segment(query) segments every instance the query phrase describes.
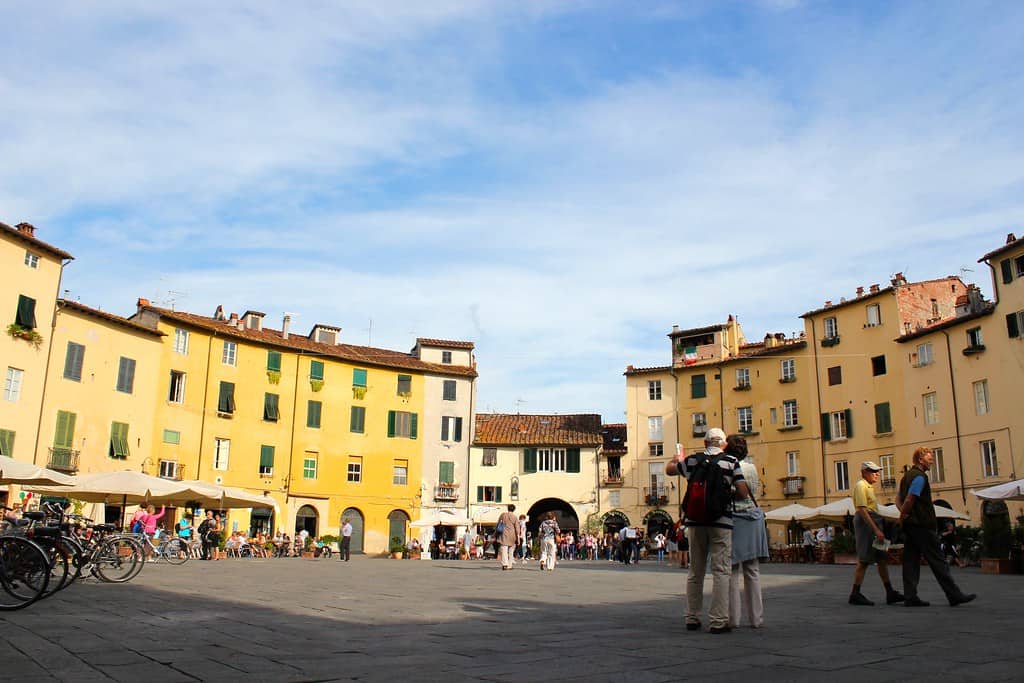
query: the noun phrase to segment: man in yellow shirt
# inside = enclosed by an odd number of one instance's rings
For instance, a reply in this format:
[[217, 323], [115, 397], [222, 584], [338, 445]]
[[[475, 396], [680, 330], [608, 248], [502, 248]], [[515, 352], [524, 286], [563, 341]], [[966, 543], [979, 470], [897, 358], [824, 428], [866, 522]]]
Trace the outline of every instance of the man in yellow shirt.
[[877, 563], [879, 575], [886, 589], [886, 604], [902, 603], [904, 596], [893, 588], [890, 582], [887, 561], [887, 553], [872, 544], [885, 545], [885, 536], [881, 528], [882, 524], [874, 489], [874, 484], [879, 480], [881, 468], [872, 461], [864, 461], [861, 466], [862, 479], [855, 484], [853, 495], [853, 504], [856, 509], [854, 520], [854, 529], [858, 563], [856, 567], [853, 587], [849, 599], [850, 605], [865, 605], [869, 606], [875, 604], [860, 591], [868, 566]]

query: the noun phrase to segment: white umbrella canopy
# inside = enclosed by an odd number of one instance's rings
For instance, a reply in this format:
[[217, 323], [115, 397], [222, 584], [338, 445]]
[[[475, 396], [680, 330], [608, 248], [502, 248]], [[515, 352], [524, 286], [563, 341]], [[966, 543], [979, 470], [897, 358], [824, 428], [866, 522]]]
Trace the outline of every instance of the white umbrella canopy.
[[75, 483], [75, 478], [50, 469], [8, 457], [0, 455], [0, 484], [44, 485], [63, 486], [68, 486]]
[[148, 502], [175, 492], [180, 488], [180, 483], [148, 475], [132, 470], [77, 475], [72, 485], [59, 487], [31, 486], [32, 490], [37, 492], [64, 496], [87, 502], [117, 504], [121, 505]]
[[996, 485], [977, 491], [971, 489], [971, 493], [980, 498], [988, 500], [1020, 501], [1024, 501], [1024, 479], [1018, 480]]
[[[856, 514], [856, 509], [850, 496], [821, 506], [816, 509], [816, 516], [821, 518], [837, 520], [845, 519], [846, 516], [852, 516]], [[889, 505], [879, 505], [879, 515], [884, 518], [892, 519], [896, 519], [900, 516], [895, 506]]]
[[198, 480], [176, 481], [177, 489], [169, 493], [152, 497], [151, 502], [162, 504], [182, 504], [194, 502], [206, 507], [219, 509], [263, 507], [276, 507], [274, 499], [268, 496], [250, 493], [243, 490], [209, 483]]
[[794, 519], [798, 521], [814, 518], [817, 514], [817, 509], [796, 503], [793, 503], [780, 508], [774, 509], [765, 513], [765, 518], [770, 521], [784, 522], [788, 522]]

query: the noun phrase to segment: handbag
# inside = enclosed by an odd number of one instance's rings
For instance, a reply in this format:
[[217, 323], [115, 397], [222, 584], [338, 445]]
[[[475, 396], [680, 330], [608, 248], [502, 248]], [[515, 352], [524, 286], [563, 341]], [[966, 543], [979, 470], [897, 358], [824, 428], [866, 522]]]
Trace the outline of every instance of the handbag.
[[496, 531], [496, 534], [502, 534], [504, 530], [505, 526], [503, 520], [499, 519], [498, 523], [497, 523], [495, 531]]

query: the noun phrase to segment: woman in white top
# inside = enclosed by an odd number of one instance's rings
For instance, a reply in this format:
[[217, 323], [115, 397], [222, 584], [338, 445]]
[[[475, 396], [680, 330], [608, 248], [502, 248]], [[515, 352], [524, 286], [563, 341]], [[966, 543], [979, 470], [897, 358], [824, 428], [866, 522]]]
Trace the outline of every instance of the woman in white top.
[[[746, 439], [740, 435], [728, 436], [725, 451], [739, 460], [743, 475], [751, 494], [747, 499], [735, 500], [733, 517], [732, 568], [730, 587], [730, 626], [735, 628], [740, 625], [741, 604], [745, 622], [754, 629], [763, 626], [763, 603], [759, 580], [759, 558], [768, 556], [767, 536], [763, 512], [757, 505], [754, 493], [759, 491], [759, 479], [757, 469], [748, 453]], [[743, 581], [742, 595], [740, 588], [741, 574]]]

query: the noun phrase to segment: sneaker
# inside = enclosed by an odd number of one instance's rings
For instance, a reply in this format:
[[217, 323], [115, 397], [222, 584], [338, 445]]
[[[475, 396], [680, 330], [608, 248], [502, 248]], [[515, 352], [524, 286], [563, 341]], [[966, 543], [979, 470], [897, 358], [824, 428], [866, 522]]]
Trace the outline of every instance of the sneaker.
[[903, 594], [898, 591], [893, 590], [887, 594], [886, 599], [886, 604], [890, 605], [895, 604], [900, 602], [904, 602], [905, 598]]
[[730, 626], [726, 625], [727, 626], [711, 627], [708, 631], [712, 634], [720, 634], [729, 633], [733, 630]]
[[545, 568], [545, 563], [546, 562], [542, 561], [540, 563], [540, 569], [543, 571]]
[[917, 597], [912, 598], [908, 598], [904, 601], [904, 605], [908, 607], [925, 607], [930, 606], [930, 602], [924, 601]]
[[950, 600], [949, 601], [950, 606], [955, 606], [973, 601], [978, 596], [972, 592], [971, 594], [961, 594]]
[[701, 629], [701, 623], [698, 621], [694, 622], [686, 622], [686, 629], [689, 631], [696, 631]]
[[853, 605], [864, 606], [873, 606], [875, 603], [864, 596], [861, 592], [858, 591], [851, 594], [849, 598], [849, 604]]

